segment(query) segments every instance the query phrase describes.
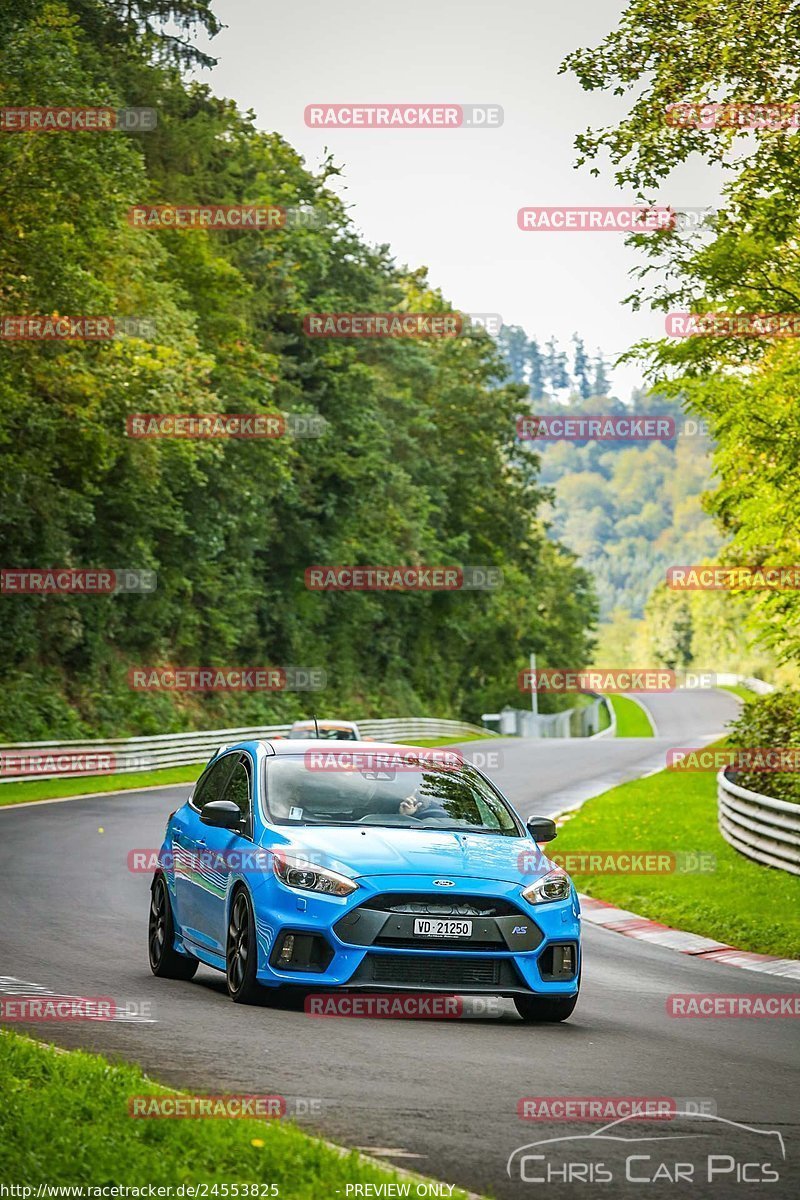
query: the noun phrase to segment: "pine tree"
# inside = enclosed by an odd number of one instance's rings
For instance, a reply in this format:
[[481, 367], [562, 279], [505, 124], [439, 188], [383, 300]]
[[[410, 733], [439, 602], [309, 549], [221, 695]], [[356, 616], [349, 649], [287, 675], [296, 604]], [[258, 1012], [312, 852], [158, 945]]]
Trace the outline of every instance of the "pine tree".
[[605, 360], [602, 351], [598, 348], [597, 353], [593, 362], [594, 376], [591, 393], [594, 396], [604, 397], [608, 396], [611, 385], [606, 371]]
[[573, 365], [573, 378], [578, 391], [582, 399], [588, 399], [592, 394], [592, 387], [589, 376], [589, 361], [582, 338], [575, 332], [572, 338], [574, 348]]
[[535, 338], [530, 338], [528, 344], [528, 377], [531, 399], [539, 400], [545, 397], [545, 363], [538, 343]]
[[514, 383], [527, 383], [526, 372], [528, 361], [528, 340], [524, 329], [515, 325], [503, 325], [497, 340], [501, 350], [510, 369], [511, 375]]
[[559, 348], [555, 338], [551, 337], [547, 343], [545, 365], [546, 375], [552, 390], [556, 392], [568, 388], [570, 384], [570, 379], [567, 368], [567, 354]]

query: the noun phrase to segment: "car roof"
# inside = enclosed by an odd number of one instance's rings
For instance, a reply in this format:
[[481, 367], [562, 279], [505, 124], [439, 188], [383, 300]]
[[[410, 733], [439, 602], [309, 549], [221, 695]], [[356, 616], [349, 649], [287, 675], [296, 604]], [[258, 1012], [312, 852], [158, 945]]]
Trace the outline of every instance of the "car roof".
[[356, 743], [349, 739], [318, 739], [310, 736], [310, 738], [283, 739], [272, 741], [264, 738], [260, 744], [271, 748], [275, 754], [292, 755], [302, 754], [307, 750], [323, 750], [327, 752], [334, 752], [339, 748], [349, 754], [365, 754], [394, 751], [411, 751], [423, 748], [384, 742], [360, 741]]
[[[351, 721], [323, 719], [316, 722], [316, 727], [331, 729], [352, 729], [356, 727], [356, 723]], [[294, 722], [292, 728], [296, 729], [303, 728], [307, 728], [311, 729], [315, 727], [315, 722], [312, 720], [300, 720]]]

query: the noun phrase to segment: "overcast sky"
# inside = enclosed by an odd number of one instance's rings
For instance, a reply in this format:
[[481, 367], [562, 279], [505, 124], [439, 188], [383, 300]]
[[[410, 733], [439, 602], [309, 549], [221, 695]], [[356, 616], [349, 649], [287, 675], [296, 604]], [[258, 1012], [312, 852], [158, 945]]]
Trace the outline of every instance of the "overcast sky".
[[[389, 243], [399, 263], [428, 266], [431, 280], [457, 309], [469, 312], [496, 312], [544, 342], [553, 333], [565, 346], [576, 329], [592, 354], [598, 345], [615, 356], [640, 337], [663, 333], [663, 315], [632, 312], [620, 302], [633, 287], [626, 273], [639, 258], [617, 232], [522, 232], [517, 228], [516, 211], [522, 206], [626, 204], [633, 196], [614, 190], [610, 168], [600, 180], [573, 168], [575, 133], [592, 124], [610, 123], [625, 110], [624, 100], [582, 92], [573, 76], [556, 73], [563, 56], [576, 47], [595, 45], [617, 22], [623, 6], [618, 0], [572, 0], [556, 5], [534, 0], [405, 0], [400, 6], [351, 1], [281, 4], [271, 0], [216, 0], [215, 11], [228, 27], [210, 44], [218, 67], [200, 74], [220, 93], [255, 111], [259, 127], [280, 132], [315, 170], [329, 149], [345, 172], [339, 190], [349, 204], [354, 221], [369, 241]], [[312, 103], [364, 103], [377, 101], [410, 102], [496, 103], [505, 109], [500, 129], [309, 129], [304, 122], [305, 106]], [[681, 170], [658, 199], [677, 207], [715, 205], [717, 175], [699, 162]], [[614, 371], [616, 393], [626, 400], [639, 377], [634, 367]]]

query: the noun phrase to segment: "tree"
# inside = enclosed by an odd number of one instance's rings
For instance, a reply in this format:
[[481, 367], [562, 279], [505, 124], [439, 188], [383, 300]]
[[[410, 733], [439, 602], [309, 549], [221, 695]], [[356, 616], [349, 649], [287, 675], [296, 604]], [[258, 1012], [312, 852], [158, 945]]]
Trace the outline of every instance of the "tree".
[[[180, 11], [175, 5], [85, 6], [80, 20], [65, 4], [36, 4], [18, 12], [0, 48], [2, 104], [123, 105], [146, 100], [160, 111], [157, 130], [137, 138], [119, 134], [22, 134], [0, 138], [0, 291], [3, 312], [150, 316], [153, 333], [99, 342], [0, 341], [0, 440], [8, 465], [0, 477], [0, 562], [17, 566], [133, 567], [156, 571], [159, 586], [149, 595], [3, 597], [4, 637], [0, 681], [0, 740], [155, 732], [197, 726], [249, 725], [308, 713], [304, 693], [179, 695], [131, 692], [125, 678], [130, 665], [300, 665], [324, 668], [331, 683], [322, 703], [366, 715], [426, 711], [479, 717], [487, 694], [515, 698], [515, 661], [532, 642], [581, 666], [590, 655], [595, 604], [588, 576], [568, 552], [547, 542], [541, 515], [548, 493], [538, 480], [538, 457], [515, 437], [515, 420], [528, 389], [511, 380], [495, 340], [481, 332], [455, 338], [337, 340], [305, 336], [302, 316], [317, 311], [450, 311], [421, 268], [399, 269], [387, 248], [364, 244], [326, 180], [338, 170], [329, 162], [311, 174], [296, 151], [204, 86], [184, 80], [154, 27]], [[503, 585], [483, 592], [319, 593], [305, 587], [304, 570], [313, 563], [448, 564], [497, 568]], [[328, 423], [324, 437], [210, 441], [137, 439], [126, 434], [126, 418], [136, 413], [320, 413]], [[184, 202], [307, 205], [317, 218], [311, 228], [292, 225], [266, 233], [132, 229], [125, 216], [132, 203], [174, 199]]]
[[[693, 118], [706, 100], [741, 106], [793, 98], [800, 92], [800, 9], [781, 0], [768, 0], [755, 7], [736, 0], [704, 0], [691, 6], [680, 0], [631, 0], [618, 25], [597, 48], [574, 51], [561, 68], [574, 70], [584, 89], [633, 95], [630, 111], [615, 125], [577, 136], [578, 164], [595, 162], [602, 151], [609, 154], [617, 182], [650, 203], [668, 174], [694, 154], [723, 167], [727, 174], [722, 207], [707, 224], [705, 236], [688, 237], [681, 226], [656, 234], [635, 234], [631, 240], [645, 258], [636, 274], [641, 283], [628, 300], [635, 306], [647, 303], [665, 312], [724, 313], [796, 313], [800, 294], [800, 173], [794, 128], [772, 121], [750, 130], [734, 122], [699, 125]], [[708, 505], [731, 540], [726, 560], [751, 566], [795, 564], [800, 554], [800, 356], [794, 341], [768, 336], [739, 336], [731, 329], [717, 336], [687, 337], [640, 344], [625, 357], [639, 357], [664, 394], [682, 395], [692, 411], [706, 420], [716, 447], [714, 459], [719, 485]], [[749, 626], [785, 659], [800, 660], [800, 589], [751, 592]], [[677, 111], [693, 119], [687, 124], [668, 115]]]
[[545, 360], [545, 374], [552, 391], [557, 392], [570, 387], [570, 380], [567, 368], [567, 357], [565, 352], [559, 348], [555, 338], [551, 337], [547, 342]]
[[589, 375], [589, 362], [583, 341], [575, 332], [572, 338], [574, 348], [573, 357], [573, 368], [572, 375], [579, 394], [584, 401], [592, 395], [592, 388]]
[[530, 395], [533, 400], [540, 400], [546, 395], [545, 382], [545, 368], [542, 354], [536, 338], [530, 338], [528, 344], [528, 378]]
[[691, 667], [694, 660], [692, 645], [693, 627], [690, 599], [684, 594], [671, 592], [663, 584], [654, 590], [645, 608], [646, 652], [652, 656], [652, 665], [662, 666], [672, 670]]
[[598, 397], [608, 397], [610, 389], [610, 382], [606, 373], [605, 360], [602, 351], [598, 348], [593, 363], [593, 379], [591, 389], [591, 395]]
[[526, 384], [529, 358], [529, 344], [525, 330], [518, 326], [509, 326], [503, 325], [497, 340], [508, 366], [512, 380], [519, 384]]

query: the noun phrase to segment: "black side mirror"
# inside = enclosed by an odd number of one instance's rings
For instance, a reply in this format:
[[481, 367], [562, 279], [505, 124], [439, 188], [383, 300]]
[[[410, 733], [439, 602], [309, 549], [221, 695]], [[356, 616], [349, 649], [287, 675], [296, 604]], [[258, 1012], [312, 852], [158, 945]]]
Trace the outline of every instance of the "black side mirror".
[[210, 826], [231, 829], [239, 829], [242, 818], [242, 814], [238, 806], [230, 800], [218, 800], [207, 803], [200, 812], [200, 821]]
[[553, 841], [557, 836], [557, 831], [555, 823], [552, 819], [544, 817], [534, 817], [529, 818], [525, 824], [534, 841], [538, 843], [543, 843]]

